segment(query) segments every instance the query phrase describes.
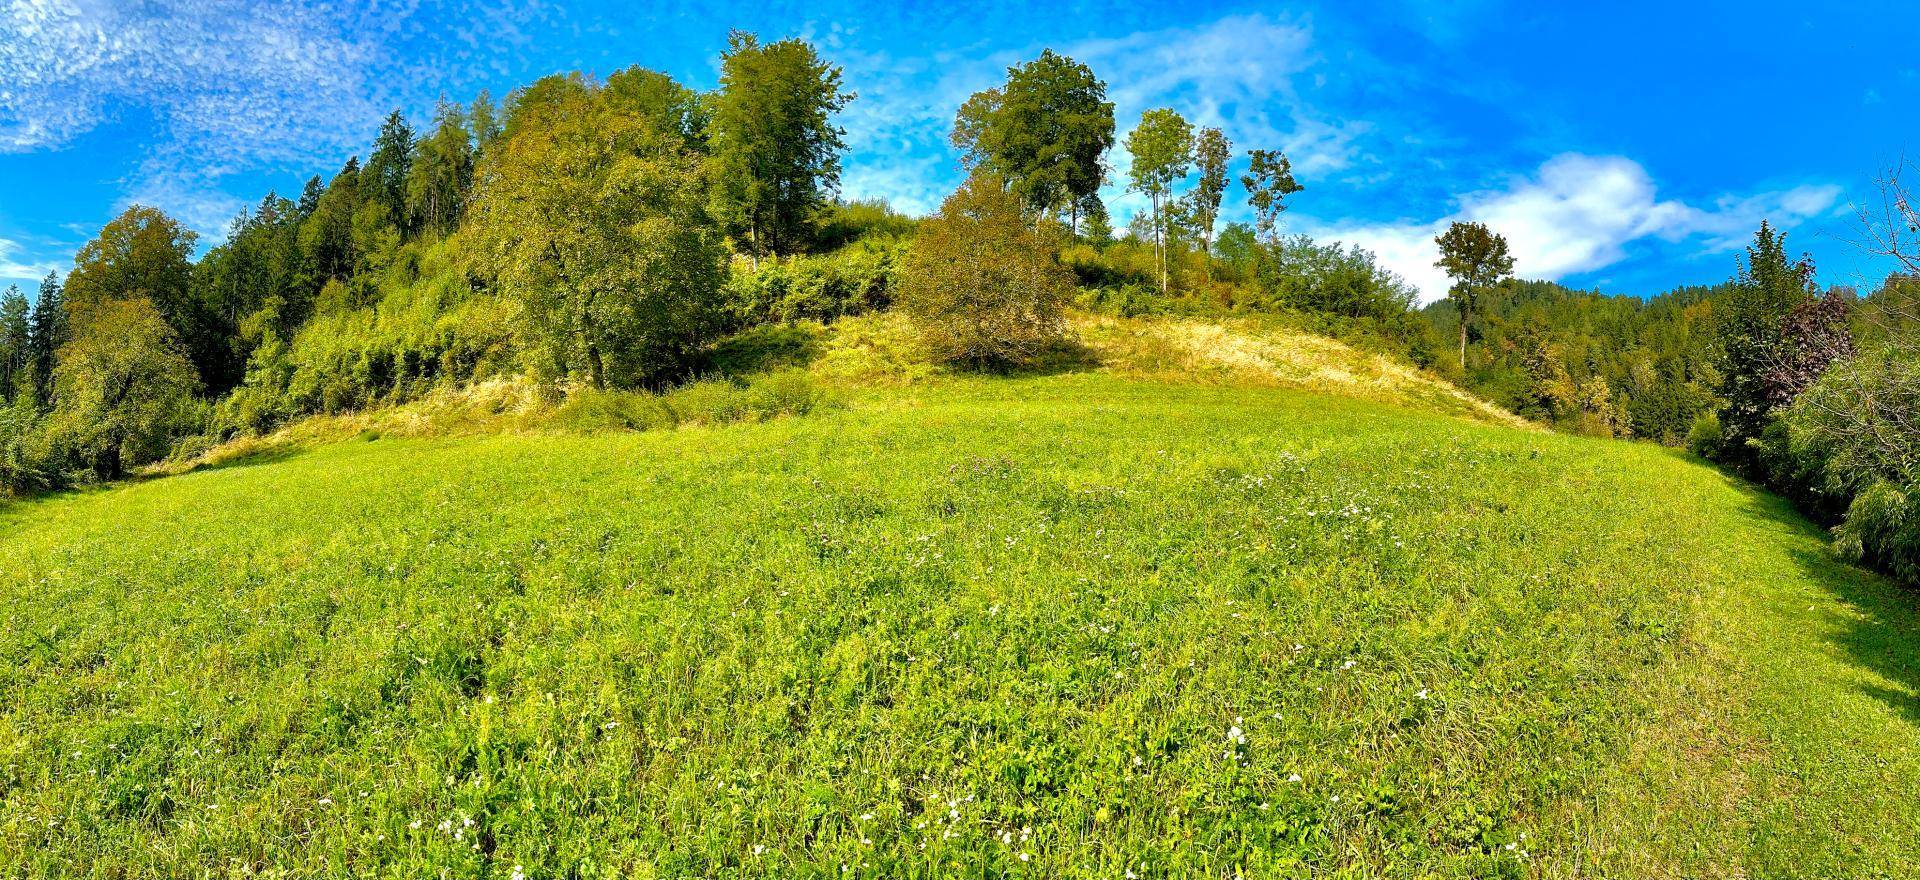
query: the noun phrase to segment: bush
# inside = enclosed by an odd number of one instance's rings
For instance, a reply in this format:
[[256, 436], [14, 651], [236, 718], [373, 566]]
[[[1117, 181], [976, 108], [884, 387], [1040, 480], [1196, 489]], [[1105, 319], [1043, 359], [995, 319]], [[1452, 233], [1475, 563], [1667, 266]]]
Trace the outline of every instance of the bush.
[[841, 317], [881, 310], [891, 304], [897, 267], [908, 246], [905, 238], [872, 236], [829, 254], [763, 261], [757, 272], [737, 265], [726, 286], [725, 295], [735, 323], [741, 326], [809, 320], [829, 322]]
[[56, 474], [50, 473], [34, 449], [34, 439], [39, 420], [37, 410], [23, 397], [12, 405], [0, 409], [0, 497], [25, 494], [54, 488]]
[[1696, 455], [1711, 460], [1720, 458], [1724, 435], [1717, 412], [1708, 410], [1696, 416], [1688, 432], [1687, 439], [1687, 449]]
[[685, 425], [716, 425], [747, 421], [762, 421], [785, 415], [805, 415], [821, 407], [827, 398], [801, 370], [787, 370], [755, 377], [744, 383], [715, 379], [697, 381], [660, 394], [606, 390], [584, 387], [574, 390], [546, 421], [550, 427], [589, 432], [616, 430], [647, 430]]
[[865, 239], [878, 238], [904, 239], [913, 235], [918, 222], [911, 217], [894, 211], [884, 200], [875, 199], [833, 204], [824, 208], [815, 222], [816, 229], [814, 245], [825, 250], [841, 248]]
[[1854, 498], [1841, 525], [1836, 528], [1836, 550], [1846, 559], [1876, 567], [1911, 583], [1920, 583], [1920, 485], [1909, 485], [1903, 488], [1884, 481], [1875, 484]]
[[1304, 236], [1290, 236], [1257, 248], [1254, 269], [1255, 295], [1242, 302], [1243, 307], [1261, 311], [1292, 311], [1386, 321], [1400, 320], [1409, 313], [1415, 299], [1412, 291], [1402, 280], [1377, 264], [1372, 254], [1358, 247], [1346, 247], [1338, 242], [1323, 246]]
[[938, 215], [924, 222], [903, 267], [899, 294], [901, 307], [920, 329], [927, 350], [936, 360], [978, 368], [1018, 367], [1030, 364], [1064, 337], [1062, 313], [1072, 293], [1072, 275], [1056, 261], [1051, 247], [1028, 223], [1019, 200], [994, 178], [977, 174], [945, 201]]

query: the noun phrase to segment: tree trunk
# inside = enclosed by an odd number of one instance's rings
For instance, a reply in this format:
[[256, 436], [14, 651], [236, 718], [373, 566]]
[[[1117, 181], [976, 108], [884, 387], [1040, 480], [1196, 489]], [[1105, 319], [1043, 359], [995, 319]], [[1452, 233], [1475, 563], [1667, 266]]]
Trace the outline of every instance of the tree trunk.
[[1467, 319], [1468, 311], [1463, 303], [1460, 308], [1459, 351], [1460, 365], [1463, 375], [1466, 371]]
[[1160, 286], [1163, 296], [1167, 295], [1168, 285], [1166, 267], [1164, 233], [1164, 223], [1160, 206], [1160, 199], [1157, 192], [1152, 195], [1152, 206], [1154, 221], [1156, 254], [1160, 276]]
[[586, 346], [586, 352], [589, 362], [590, 380], [596, 391], [605, 389], [604, 365], [603, 358], [596, 343], [588, 342]]

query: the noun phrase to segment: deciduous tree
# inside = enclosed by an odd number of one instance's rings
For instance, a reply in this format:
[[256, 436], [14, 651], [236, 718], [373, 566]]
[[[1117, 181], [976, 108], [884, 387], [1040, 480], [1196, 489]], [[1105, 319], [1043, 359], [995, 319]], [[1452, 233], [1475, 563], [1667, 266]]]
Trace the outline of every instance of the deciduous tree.
[[1467, 326], [1477, 298], [1485, 291], [1511, 275], [1514, 263], [1506, 239], [1481, 223], [1455, 221], [1435, 239], [1441, 254], [1435, 265], [1445, 271], [1454, 281], [1449, 293], [1459, 310], [1459, 354], [1461, 369], [1466, 369]]
[[1227, 167], [1231, 154], [1231, 144], [1220, 129], [1213, 127], [1200, 129], [1193, 152], [1201, 176], [1188, 196], [1191, 203], [1188, 213], [1192, 219], [1201, 245], [1207, 279], [1211, 281], [1211, 272], [1213, 233], [1228, 180]]
[[1256, 228], [1264, 239], [1273, 240], [1278, 236], [1279, 218], [1287, 207], [1285, 199], [1304, 189], [1295, 179], [1292, 173], [1290, 160], [1278, 150], [1256, 150], [1249, 150], [1249, 172], [1239, 178], [1248, 195], [1248, 202], [1255, 212]]
[[1125, 146], [1132, 158], [1129, 173], [1132, 190], [1146, 193], [1150, 197], [1161, 291], [1166, 294], [1169, 285], [1166, 264], [1166, 220], [1165, 203], [1171, 199], [1174, 183], [1186, 176], [1193, 160], [1193, 134], [1191, 125], [1175, 111], [1167, 108], [1156, 108], [1144, 112], [1139, 123], [1127, 137]]
[[957, 116], [951, 140], [962, 152], [965, 165], [998, 175], [1036, 216], [1068, 212], [1070, 226], [1078, 231], [1081, 201], [1095, 193], [1105, 180], [1104, 158], [1114, 141], [1113, 103], [1106, 101], [1106, 86], [1085, 64], [1045, 49], [1038, 59], [1009, 68], [1005, 86], [977, 93], [964, 104]]
[[763, 45], [753, 34], [737, 31], [729, 35], [729, 47], [722, 57], [721, 89], [713, 100], [711, 135], [715, 213], [734, 231], [743, 235], [755, 265], [762, 254], [787, 254], [805, 245], [815, 212], [837, 193], [844, 131], [833, 123], [833, 116], [855, 96], [842, 90], [842, 69], [821, 59], [811, 44], [794, 38]]
[[90, 306], [72, 341], [61, 348], [54, 376], [56, 404], [49, 429], [100, 480], [121, 477], [128, 467], [159, 458], [182, 428], [200, 383], [173, 329], [148, 298], [126, 298], [96, 302]]
[[483, 160], [471, 224], [484, 260], [504, 290], [522, 304], [533, 340], [562, 374], [576, 374], [596, 386], [649, 384], [677, 375], [715, 324], [718, 291], [726, 276], [722, 234], [707, 212], [700, 158], [688, 149], [681, 131], [663, 129], [658, 115], [626, 101], [609, 99], [604, 89], [577, 76], [547, 78], [517, 99], [508, 129]]

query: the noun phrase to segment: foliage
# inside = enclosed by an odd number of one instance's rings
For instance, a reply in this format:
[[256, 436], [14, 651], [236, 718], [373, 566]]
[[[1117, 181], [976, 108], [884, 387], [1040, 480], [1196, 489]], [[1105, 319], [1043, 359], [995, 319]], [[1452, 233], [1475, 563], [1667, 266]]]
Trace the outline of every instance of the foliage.
[[1816, 301], [1811, 258], [1791, 259], [1785, 250], [1785, 237], [1764, 222], [1744, 255], [1738, 275], [1716, 308], [1718, 350], [1720, 357], [1720, 395], [1724, 402], [1720, 412], [1730, 462], [1740, 467], [1753, 464], [1748, 445], [1762, 435], [1776, 410], [1790, 402], [1799, 381], [1782, 367], [1799, 358], [1786, 330], [1790, 315]]
[[55, 375], [55, 406], [45, 427], [50, 441], [75, 466], [102, 480], [119, 478], [131, 467], [162, 458], [175, 438], [202, 428], [204, 412], [195, 405], [199, 383], [175, 333], [152, 303], [145, 299], [93, 300], [77, 318], [74, 339], [61, 349]]
[[816, 247], [827, 251], [838, 250], [867, 238], [884, 239], [902, 239], [911, 237], [917, 227], [917, 221], [912, 217], [894, 210], [883, 199], [837, 201], [824, 207], [817, 216], [813, 236]]
[[1047, 49], [1036, 59], [1008, 69], [1006, 85], [975, 94], [960, 108], [951, 138], [969, 169], [992, 174], [1005, 181], [1030, 212], [1039, 215], [1072, 214], [1070, 226], [1078, 231], [1081, 212], [1105, 180], [1104, 157], [1114, 142], [1114, 105], [1106, 99], [1106, 85], [1085, 65]]
[[64, 308], [78, 320], [92, 310], [110, 302], [138, 298], [150, 300], [186, 347], [197, 370], [218, 368], [222, 341], [202, 302], [194, 296], [192, 256], [199, 236], [156, 208], [134, 204], [102, 228], [98, 236], [81, 247], [64, 287]]
[[1391, 272], [1378, 265], [1372, 254], [1355, 246], [1321, 245], [1304, 236], [1289, 236], [1273, 240], [1270, 244], [1248, 243], [1252, 250], [1252, 291], [1239, 304], [1244, 308], [1265, 311], [1290, 310], [1389, 322], [1404, 321], [1414, 300], [1413, 290]]
[[736, 266], [725, 290], [728, 310], [737, 324], [782, 323], [803, 320], [831, 321], [840, 317], [884, 309], [891, 305], [899, 264], [911, 244], [899, 238], [869, 236], [831, 253], [765, 261], [755, 270]]
[[28, 389], [31, 358], [31, 334], [30, 307], [25, 297], [14, 285], [0, 295], [0, 406], [10, 406]]
[[[1188, 194], [1184, 214], [1193, 230], [1193, 234], [1199, 241], [1201, 254], [1211, 254], [1215, 226], [1227, 184], [1227, 164], [1231, 156], [1231, 143], [1218, 128], [1207, 127], [1201, 129], [1195, 140], [1194, 154], [1200, 177]], [[1207, 278], [1211, 280], [1211, 261], [1207, 261]]]
[[793, 38], [762, 45], [754, 35], [734, 30], [721, 60], [721, 88], [713, 100], [711, 126], [714, 210], [730, 230], [744, 234], [747, 251], [754, 256], [791, 253], [805, 245], [815, 215], [837, 190], [844, 133], [831, 119], [853, 96], [842, 90], [840, 68], [820, 59], [810, 43]]
[[1476, 298], [1511, 275], [1514, 262], [1505, 239], [1481, 223], [1455, 221], [1434, 240], [1441, 255], [1435, 266], [1445, 271], [1454, 280], [1447, 296], [1456, 304], [1461, 317], [1459, 344], [1461, 369], [1466, 369], [1467, 323], [1473, 314]]
[[578, 77], [548, 77], [520, 96], [506, 131], [482, 166], [471, 229], [484, 266], [520, 307], [554, 374], [579, 377], [596, 387], [626, 387], [661, 382], [680, 373], [718, 319], [718, 291], [724, 280], [724, 251], [719, 230], [707, 213], [700, 159], [691, 153], [683, 132], [662, 126], [659, 111]]
[[347, 303], [323, 310], [287, 339], [270, 333], [250, 364], [246, 384], [220, 403], [215, 426], [222, 435], [265, 432], [292, 418], [315, 413], [335, 413], [414, 399], [436, 388], [532, 368], [519, 360], [526, 348], [519, 334], [524, 323], [516, 301], [475, 288], [456, 240], [409, 245], [375, 286], [375, 301], [363, 306]]
[[1056, 261], [1053, 245], [1028, 225], [1020, 200], [992, 176], [975, 175], [944, 202], [938, 214], [924, 221], [902, 267], [898, 298], [901, 308], [919, 326], [927, 346], [938, 360], [979, 368], [1026, 366], [1062, 339], [1062, 312], [1071, 295], [1071, 275]]
[[1125, 146], [1132, 159], [1128, 171], [1131, 190], [1148, 194], [1151, 203], [1154, 238], [1160, 261], [1160, 287], [1163, 294], [1168, 291], [1166, 260], [1167, 223], [1163, 203], [1172, 200], [1173, 184], [1186, 176], [1193, 160], [1193, 134], [1191, 125], [1178, 113], [1168, 108], [1155, 108], [1144, 112], [1139, 122], [1125, 140]]
[[[1517, 281], [1490, 288], [1476, 297], [1475, 310], [1468, 323], [1468, 338], [1477, 342], [1458, 381], [1498, 404], [1523, 414], [1570, 427], [1579, 408], [1570, 390], [1600, 379], [1614, 395], [1614, 433], [1676, 445], [1683, 443], [1700, 413], [1716, 407], [1717, 372], [1712, 342], [1713, 308], [1718, 289], [1686, 288], [1647, 298], [1571, 290], [1549, 282]], [[1422, 310], [1429, 333], [1458, 334], [1458, 304], [1444, 299]], [[1451, 356], [1440, 362], [1436, 345], [1422, 365], [1451, 369], [1458, 362]]]
[[466, 197], [471, 187], [474, 173], [475, 149], [465, 113], [461, 107], [443, 99], [436, 108], [434, 134], [419, 141], [406, 180], [408, 212], [412, 226], [435, 235], [444, 235], [453, 231], [464, 213]]
[[1271, 238], [1278, 234], [1279, 218], [1287, 207], [1285, 199], [1304, 189], [1293, 177], [1290, 159], [1278, 150], [1253, 149], [1249, 151], [1249, 172], [1240, 178], [1243, 188], [1247, 191], [1249, 204], [1255, 212], [1256, 226], [1261, 235]]

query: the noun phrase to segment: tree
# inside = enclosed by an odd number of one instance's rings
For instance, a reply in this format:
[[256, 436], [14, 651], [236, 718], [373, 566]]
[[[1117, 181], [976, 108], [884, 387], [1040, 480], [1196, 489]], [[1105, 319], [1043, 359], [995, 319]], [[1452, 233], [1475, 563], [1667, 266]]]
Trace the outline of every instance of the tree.
[[559, 373], [582, 376], [595, 387], [649, 385], [680, 374], [716, 323], [718, 292], [726, 274], [722, 233], [707, 213], [700, 161], [679, 131], [663, 129], [658, 112], [610, 97], [605, 89], [576, 76], [546, 78], [521, 94], [507, 129], [483, 161], [470, 223], [483, 260], [505, 292], [522, 305], [532, 336]]
[[68, 325], [63, 293], [56, 273], [50, 272], [42, 282], [30, 316], [28, 377], [32, 403], [42, 410], [51, 404], [53, 373], [59, 349], [68, 341]]
[[314, 213], [326, 189], [326, 185], [319, 175], [313, 175], [306, 182], [296, 206], [297, 219], [303, 222]]
[[1104, 246], [1113, 240], [1113, 231], [1109, 214], [1102, 200], [1096, 191], [1078, 199], [1075, 210], [1077, 225], [1077, 231], [1084, 239], [1095, 244]]
[[357, 267], [358, 259], [353, 240], [353, 218], [361, 205], [360, 182], [362, 172], [356, 156], [350, 159], [329, 183], [324, 193], [317, 199], [315, 208], [303, 222], [298, 232], [298, 243], [304, 258], [323, 283], [326, 279], [343, 280], [351, 276]]
[[414, 133], [404, 116], [396, 109], [386, 118], [358, 181], [361, 198], [381, 204], [386, 210], [386, 217], [397, 226], [404, 226], [408, 215], [408, 183], [415, 154]]
[[54, 375], [56, 404], [49, 431], [102, 481], [124, 475], [128, 467], [157, 459], [165, 453], [167, 443], [183, 429], [191, 429], [189, 408], [200, 385], [172, 327], [147, 298], [105, 300], [90, 307], [85, 323], [77, 325], [73, 340], [61, 348]]
[[1462, 371], [1466, 366], [1467, 326], [1477, 298], [1487, 290], [1511, 275], [1514, 263], [1505, 239], [1481, 223], [1455, 221], [1435, 239], [1441, 255], [1434, 265], [1443, 270], [1455, 281], [1448, 294], [1459, 310], [1459, 355]]
[[[1776, 411], [1785, 406], [1839, 355], [1831, 349], [1840, 343], [1832, 338], [1836, 321], [1844, 328], [1845, 305], [1820, 306], [1811, 257], [1789, 258], [1784, 236], [1764, 221], [1742, 259], [1736, 278], [1716, 310], [1720, 360], [1720, 393], [1724, 403], [1719, 415], [1723, 433], [1723, 445], [1737, 466], [1750, 464], [1749, 442], [1761, 437]], [[1826, 352], [1809, 351], [1801, 345], [1803, 341]]]
[[930, 352], [938, 359], [975, 368], [995, 368], [1026, 365], [1063, 337], [1062, 315], [1072, 291], [1072, 275], [1056, 261], [1052, 245], [1028, 223], [1021, 199], [992, 175], [976, 174], [945, 201], [937, 214], [923, 222], [901, 270], [897, 303], [918, 327]]
[[474, 157], [471, 135], [463, 109], [443, 98], [436, 107], [434, 134], [418, 142], [407, 180], [408, 214], [412, 228], [435, 234], [445, 234], [452, 231], [462, 216], [472, 181]]
[[1213, 232], [1227, 183], [1227, 166], [1231, 153], [1231, 143], [1217, 127], [1202, 128], [1195, 142], [1194, 154], [1201, 176], [1189, 195], [1191, 202], [1189, 213], [1200, 239], [1202, 253], [1205, 258], [1206, 277], [1210, 282]]
[[192, 257], [199, 236], [159, 209], [134, 204], [103, 228], [98, 237], [81, 247], [64, 289], [64, 302], [76, 334], [94, 307], [107, 301], [148, 298], [184, 343], [197, 369], [216, 370], [226, 351], [215, 317], [194, 289]]
[[1193, 136], [1191, 125], [1174, 110], [1158, 107], [1144, 112], [1139, 123], [1127, 137], [1125, 146], [1132, 158], [1129, 173], [1132, 189], [1150, 195], [1161, 291], [1166, 294], [1169, 286], [1166, 265], [1166, 230], [1164, 204], [1171, 196], [1173, 184], [1185, 176], [1192, 162]]
[[473, 137], [473, 150], [476, 155], [484, 153], [501, 132], [501, 128], [498, 115], [490, 94], [487, 90], [482, 90], [472, 103], [469, 116], [471, 133]]
[[1009, 69], [1005, 86], [975, 94], [958, 112], [951, 140], [963, 152], [963, 163], [973, 169], [984, 169], [1000, 177], [1035, 215], [1070, 213], [1069, 225], [1078, 232], [1081, 200], [1096, 193], [1105, 178], [1104, 156], [1114, 142], [1113, 103], [1106, 101], [1106, 85], [1085, 65], [1046, 49], [1037, 59]]
[[22, 392], [26, 384], [30, 354], [30, 314], [27, 300], [16, 285], [9, 287], [4, 294], [0, 294], [0, 402], [10, 406]]
[[733, 231], [746, 235], [748, 252], [757, 267], [761, 254], [788, 254], [805, 244], [815, 212], [837, 194], [844, 132], [831, 119], [854, 96], [841, 90], [841, 69], [820, 59], [811, 44], [795, 38], [762, 45], [753, 34], [734, 30], [722, 59], [721, 89], [713, 101], [711, 131], [715, 211]]
[[1263, 237], [1272, 240], [1277, 236], [1279, 218], [1286, 209], [1285, 198], [1304, 189], [1295, 179], [1292, 173], [1290, 160], [1278, 150], [1249, 150], [1249, 173], [1241, 176], [1241, 184], [1248, 194], [1248, 202], [1255, 212], [1257, 229]]

